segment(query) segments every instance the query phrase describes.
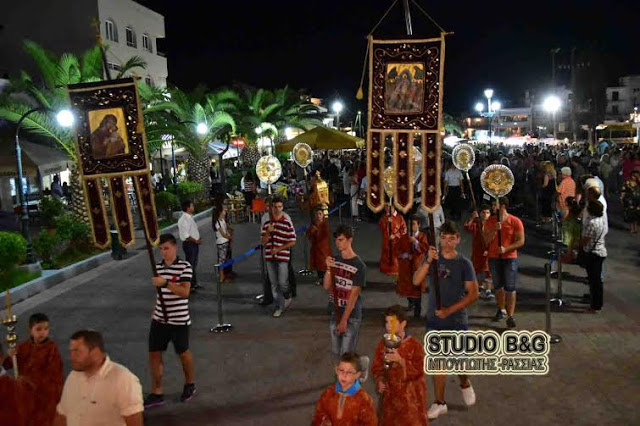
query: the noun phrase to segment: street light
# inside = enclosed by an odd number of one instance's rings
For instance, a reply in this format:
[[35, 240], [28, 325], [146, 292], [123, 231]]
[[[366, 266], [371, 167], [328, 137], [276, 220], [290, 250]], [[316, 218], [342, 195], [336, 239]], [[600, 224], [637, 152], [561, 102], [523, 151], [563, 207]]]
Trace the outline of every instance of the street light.
[[[15, 134], [15, 140], [16, 160], [18, 176], [17, 190], [16, 193], [19, 199], [21, 212], [21, 232], [27, 243], [27, 252], [26, 263], [35, 263], [36, 260], [34, 255], [29, 228], [29, 220], [27, 203], [23, 179], [23, 174], [21, 150], [21, 146], [19, 137], [19, 133], [23, 122], [29, 115], [35, 112], [53, 112], [49, 108], [37, 107], [30, 110], [23, 114], [18, 121]], [[62, 127], [72, 127], [74, 120], [74, 116], [70, 111], [65, 109], [56, 114], [58, 124]]]
[[196, 127], [196, 132], [200, 135], [205, 135], [208, 131], [208, 126], [204, 123], [200, 122], [202, 123], [198, 123]]
[[544, 110], [551, 113], [553, 118], [553, 133], [554, 141], [557, 140], [556, 119], [556, 114], [558, 110], [559, 110], [561, 106], [561, 102], [559, 98], [555, 95], [551, 95], [544, 100], [543, 105]]
[[337, 128], [339, 131], [340, 127], [340, 114], [343, 109], [343, 105], [342, 102], [338, 101], [335, 101], [332, 106], [333, 111], [336, 113], [337, 119]]
[[478, 102], [475, 107], [476, 111], [480, 113], [484, 110], [484, 104], [480, 102]]

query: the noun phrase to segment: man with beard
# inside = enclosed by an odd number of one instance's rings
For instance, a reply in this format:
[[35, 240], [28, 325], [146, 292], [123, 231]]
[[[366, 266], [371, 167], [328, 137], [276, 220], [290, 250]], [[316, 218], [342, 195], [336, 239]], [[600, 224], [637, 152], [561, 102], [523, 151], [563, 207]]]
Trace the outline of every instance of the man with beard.
[[70, 358], [73, 371], [69, 375], [65, 383], [61, 399], [57, 407], [57, 414], [53, 426], [88, 426], [106, 424], [117, 426], [137, 426], [143, 424], [143, 406], [141, 385], [137, 377], [125, 367], [111, 361], [105, 351], [103, 338], [99, 332], [90, 330], [80, 330], [71, 335], [70, 348]]

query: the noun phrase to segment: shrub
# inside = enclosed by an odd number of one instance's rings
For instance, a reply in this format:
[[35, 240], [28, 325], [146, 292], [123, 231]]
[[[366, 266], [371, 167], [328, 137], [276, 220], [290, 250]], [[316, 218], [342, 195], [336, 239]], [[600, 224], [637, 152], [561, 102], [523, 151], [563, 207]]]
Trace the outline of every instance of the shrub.
[[193, 200], [197, 198], [198, 194], [203, 191], [203, 186], [201, 183], [186, 181], [181, 182], [177, 185], [178, 193], [178, 197], [181, 202], [188, 199]]
[[57, 232], [50, 233], [46, 230], [41, 230], [40, 234], [33, 240], [33, 246], [36, 253], [41, 260], [43, 269], [49, 269], [54, 266], [53, 258], [55, 253], [57, 253], [61, 240]]
[[55, 218], [61, 215], [65, 212], [65, 206], [63, 202], [58, 199], [54, 197], [48, 196], [43, 196], [40, 202], [39, 209], [41, 217], [45, 226], [50, 227], [54, 226]]
[[162, 191], [155, 194], [155, 202], [157, 210], [162, 213], [162, 217], [170, 217], [172, 211], [180, 208], [180, 202], [177, 196], [170, 192], [166, 191]]
[[84, 247], [89, 243], [90, 229], [85, 222], [74, 219], [71, 214], [63, 214], [55, 219], [55, 225], [56, 233], [60, 242], [67, 241], [74, 245], [78, 245]]
[[15, 232], [6, 232], [0, 231], [0, 279], [3, 284], [8, 284], [9, 277], [13, 272], [17, 266], [21, 264], [26, 259], [27, 243], [23, 236]]

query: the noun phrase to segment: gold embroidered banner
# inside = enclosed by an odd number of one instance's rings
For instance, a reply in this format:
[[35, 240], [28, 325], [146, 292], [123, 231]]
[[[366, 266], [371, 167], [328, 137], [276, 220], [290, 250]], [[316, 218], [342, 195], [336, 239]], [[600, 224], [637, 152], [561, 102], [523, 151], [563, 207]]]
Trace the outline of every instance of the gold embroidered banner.
[[427, 39], [409, 38], [398, 40], [376, 40], [369, 36], [369, 123], [367, 139], [367, 174], [369, 182], [368, 205], [375, 212], [382, 210], [383, 202], [373, 203], [380, 194], [379, 185], [374, 187], [374, 170], [384, 170], [384, 147], [386, 138], [391, 137], [393, 146], [393, 165], [395, 172], [396, 195], [393, 200], [396, 207], [406, 214], [413, 206], [414, 198], [413, 147], [416, 140], [422, 152], [422, 205], [431, 213], [440, 205], [440, 163], [441, 159], [440, 134], [442, 127], [442, 95], [444, 63], [445, 34], [441, 33], [440, 37]]
[[[107, 181], [109, 186], [110, 205], [121, 244], [128, 247], [134, 243], [134, 232], [128, 193], [125, 182], [128, 177], [133, 178], [138, 175], [149, 176], [148, 156], [143, 118], [136, 83], [132, 77], [125, 79], [70, 85], [68, 89], [71, 108], [76, 123], [77, 148], [80, 174], [87, 190], [86, 200], [90, 213], [94, 240], [98, 246], [105, 247], [110, 239], [101, 181]], [[155, 207], [152, 212], [142, 213], [148, 238], [153, 242], [157, 241], [158, 232]], [[144, 196], [145, 205], [154, 208], [152, 188], [149, 184], [145, 189], [150, 192]], [[149, 236], [149, 230], [153, 230], [153, 235]]]
[[382, 182], [382, 175], [384, 168], [384, 136], [379, 132], [370, 132], [370, 136], [367, 142], [367, 177], [368, 181], [367, 202], [368, 207], [374, 212], [380, 212], [384, 207], [384, 188]]

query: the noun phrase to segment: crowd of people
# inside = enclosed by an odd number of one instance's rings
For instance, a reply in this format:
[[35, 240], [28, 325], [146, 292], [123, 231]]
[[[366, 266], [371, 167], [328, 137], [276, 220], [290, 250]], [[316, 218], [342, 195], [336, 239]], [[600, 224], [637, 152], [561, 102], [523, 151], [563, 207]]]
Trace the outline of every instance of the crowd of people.
[[[467, 309], [479, 298], [496, 301], [495, 322], [505, 320], [506, 328], [515, 328], [516, 294], [518, 278], [518, 252], [525, 244], [524, 224], [515, 213], [533, 218], [542, 226], [547, 222], [557, 223], [567, 250], [561, 261], [584, 264], [588, 275], [590, 312], [599, 312], [603, 307], [603, 265], [607, 255], [605, 240], [609, 228], [607, 199], [619, 198], [630, 233], [636, 233], [640, 216], [640, 159], [637, 147], [556, 146], [550, 147], [527, 146], [513, 150], [502, 145], [477, 152], [477, 160], [470, 172], [470, 182], [454, 167], [443, 167], [443, 207], [428, 215], [418, 206], [405, 218], [388, 204], [377, 222], [381, 234], [380, 271], [393, 278], [397, 296], [407, 300], [407, 306], [393, 305], [386, 308], [384, 333], [400, 340], [396, 349], [389, 349], [382, 338], [370, 357], [356, 353], [360, 330], [366, 313], [363, 296], [367, 281], [367, 266], [354, 249], [354, 229], [342, 224], [332, 233], [322, 206], [315, 207], [305, 236], [310, 242], [310, 266], [328, 295], [329, 333], [337, 380], [322, 393], [313, 412], [313, 425], [425, 425], [448, 412], [445, 396], [446, 376], [435, 374], [433, 403], [427, 407], [423, 344], [409, 332], [408, 313], [422, 319], [422, 295], [427, 293], [425, 330], [464, 331], [469, 329]], [[49, 336], [49, 319], [43, 314], [33, 314], [29, 320], [30, 338], [8, 353], [0, 370], [0, 389], [31, 396], [32, 403], [0, 411], [0, 424], [30, 425], [91, 425], [95, 418], [113, 425], [140, 425], [143, 410], [164, 404], [163, 355], [171, 343], [182, 364], [184, 379], [181, 401], [188, 402], [196, 393], [194, 363], [190, 348], [189, 296], [200, 288], [197, 277], [198, 259], [202, 239], [194, 216], [194, 204], [186, 200], [178, 226], [178, 239], [170, 234], [161, 234], [159, 247], [162, 258], [150, 283], [157, 293], [148, 342], [151, 388], [144, 399], [139, 379], [127, 369], [109, 359], [102, 336], [96, 331], [80, 330], [71, 336], [69, 350], [73, 370], [64, 382], [61, 356]], [[278, 318], [291, 308], [296, 289], [290, 254], [299, 237], [280, 197], [274, 196], [260, 226], [264, 271], [262, 305], [274, 305], [273, 318]], [[341, 158], [325, 158], [313, 165], [324, 177], [336, 199], [349, 200], [353, 218], [361, 217], [357, 196], [367, 183], [360, 152]], [[481, 189], [480, 172], [489, 164], [505, 164], [513, 171], [515, 182], [510, 197], [492, 201]], [[219, 265], [231, 259], [234, 234], [223, 204], [216, 204], [211, 219]], [[476, 403], [476, 394], [468, 376], [458, 376], [463, 401], [469, 406]], [[361, 384], [371, 375], [381, 402], [377, 408]], [[245, 198], [256, 192], [255, 176], [249, 172], [242, 181]], [[469, 257], [459, 251], [463, 228], [472, 241]], [[12, 380], [5, 370], [12, 369], [14, 354], [20, 367], [20, 380]], [[220, 271], [220, 280], [231, 281], [236, 276], [230, 265]], [[480, 207], [466, 217], [472, 193]], [[177, 256], [180, 242], [184, 253], [184, 261]], [[439, 305], [433, 286], [439, 285]], [[294, 166], [287, 173], [296, 174]]]

